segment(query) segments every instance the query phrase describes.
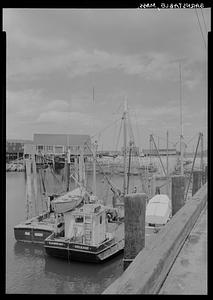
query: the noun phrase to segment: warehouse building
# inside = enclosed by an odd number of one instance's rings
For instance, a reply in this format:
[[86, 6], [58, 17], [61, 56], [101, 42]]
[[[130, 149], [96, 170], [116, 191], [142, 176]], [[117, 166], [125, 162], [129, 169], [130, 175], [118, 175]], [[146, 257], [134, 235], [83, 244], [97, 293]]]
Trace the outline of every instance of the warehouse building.
[[69, 148], [71, 156], [72, 155], [76, 155], [80, 154], [80, 150], [83, 146], [84, 154], [87, 155], [91, 155], [91, 139], [89, 135], [67, 134], [34, 134], [33, 141], [34, 146], [35, 148], [36, 154], [51, 154], [58, 155], [65, 154], [68, 150]]
[[34, 142], [30, 140], [23, 140], [11, 139], [7, 139], [6, 144], [6, 162], [10, 162], [9, 161], [21, 158], [23, 158], [24, 150], [24, 145], [32, 144]]

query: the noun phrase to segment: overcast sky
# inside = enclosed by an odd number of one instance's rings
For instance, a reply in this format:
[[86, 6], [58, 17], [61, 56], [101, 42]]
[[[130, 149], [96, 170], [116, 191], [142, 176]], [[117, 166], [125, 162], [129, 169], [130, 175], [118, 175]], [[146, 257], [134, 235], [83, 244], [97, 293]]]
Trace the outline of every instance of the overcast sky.
[[[160, 147], [166, 147], [166, 131], [169, 131], [170, 146], [176, 142], [180, 133], [180, 82], [179, 62], [181, 58], [183, 133], [186, 143], [201, 130], [206, 138], [207, 130], [207, 79], [206, 72], [207, 54], [195, 10], [191, 9], [156, 10], [150, 9], [32, 9], [3, 9], [3, 25], [7, 35], [7, 83], [6, 130], [7, 138], [22, 139], [33, 139], [33, 133], [56, 133], [89, 134], [98, 140], [99, 149], [117, 149], [122, 141], [122, 134], [118, 143], [124, 99], [127, 98], [133, 131], [137, 145], [144, 148], [149, 147], [149, 135], [153, 133]], [[207, 41], [206, 29], [210, 31], [210, 9], [197, 10], [205, 41]], [[196, 136], [188, 145], [197, 144]]]

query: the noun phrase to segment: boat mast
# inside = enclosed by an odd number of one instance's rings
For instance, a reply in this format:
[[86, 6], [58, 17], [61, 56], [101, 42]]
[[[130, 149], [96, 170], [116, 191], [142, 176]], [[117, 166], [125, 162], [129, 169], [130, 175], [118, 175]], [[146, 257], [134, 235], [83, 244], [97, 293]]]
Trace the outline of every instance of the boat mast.
[[85, 183], [85, 174], [84, 170], [85, 172], [84, 165], [84, 147], [82, 146], [80, 146], [80, 150], [79, 165], [79, 180], [80, 182], [84, 187]]
[[127, 101], [125, 98], [124, 105], [124, 110], [122, 120], [123, 120], [124, 136], [123, 152], [124, 158], [124, 175], [123, 190], [125, 196], [127, 193], [127, 127], [126, 123], [127, 111]]
[[182, 115], [182, 94], [181, 77], [181, 62], [179, 62], [179, 66], [180, 80], [180, 127], [181, 131], [180, 138], [180, 147], [181, 163], [181, 175], [185, 174], [184, 173], [183, 164], [183, 132]]
[[97, 145], [97, 141], [95, 141], [93, 147], [93, 194], [96, 195], [96, 157]]
[[204, 171], [204, 165], [203, 150], [203, 133], [200, 133], [201, 148], [200, 149], [200, 159], [201, 157], [200, 163], [200, 167], [201, 171]]
[[167, 160], [167, 176], [169, 176], [169, 166], [168, 153], [168, 149], [169, 147], [168, 142], [168, 138], [169, 134], [167, 129], [166, 137], [167, 145], [167, 152], [166, 156]]
[[66, 191], [68, 192], [70, 188], [70, 150], [69, 145], [70, 147], [69, 142], [69, 134], [67, 134], [66, 137], [67, 141], [66, 154], [65, 158], [66, 174]]
[[129, 147], [129, 160], [128, 169], [127, 184], [127, 195], [129, 191], [129, 180], [130, 176], [131, 164], [131, 158], [132, 146], [133, 142], [131, 141], [130, 140]]

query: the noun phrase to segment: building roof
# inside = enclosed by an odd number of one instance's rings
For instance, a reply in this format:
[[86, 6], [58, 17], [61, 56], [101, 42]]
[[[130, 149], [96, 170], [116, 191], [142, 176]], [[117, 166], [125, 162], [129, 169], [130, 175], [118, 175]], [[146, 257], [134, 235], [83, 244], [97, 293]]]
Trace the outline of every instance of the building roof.
[[10, 143], [18, 143], [27, 144], [31, 144], [34, 142], [32, 140], [28, 140], [16, 139], [7, 139], [7, 142]]
[[37, 145], [51, 145], [49, 146], [56, 145], [74, 145], [72, 146], [76, 145], [80, 146], [84, 144], [86, 142], [91, 142], [90, 137], [89, 135], [68, 134], [67, 134], [34, 134], [34, 136], [33, 143]]

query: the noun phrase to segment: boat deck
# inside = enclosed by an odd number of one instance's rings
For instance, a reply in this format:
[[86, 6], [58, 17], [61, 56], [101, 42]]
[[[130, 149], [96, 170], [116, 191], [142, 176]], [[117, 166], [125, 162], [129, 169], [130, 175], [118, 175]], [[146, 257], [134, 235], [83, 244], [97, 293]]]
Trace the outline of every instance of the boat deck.
[[45, 216], [40, 216], [41, 221], [40, 219], [39, 221], [39, 217], [35, 217], [31, 219], [21, 223], [13, 227], [16, 229], [21, 229], [25, 228], [28, 229], [33, 228], [31, 229], [49, 230], [53, 230], [55, 225], [55, 219], [54, 214], [50, 214], [50, 216], [44, 217]]

